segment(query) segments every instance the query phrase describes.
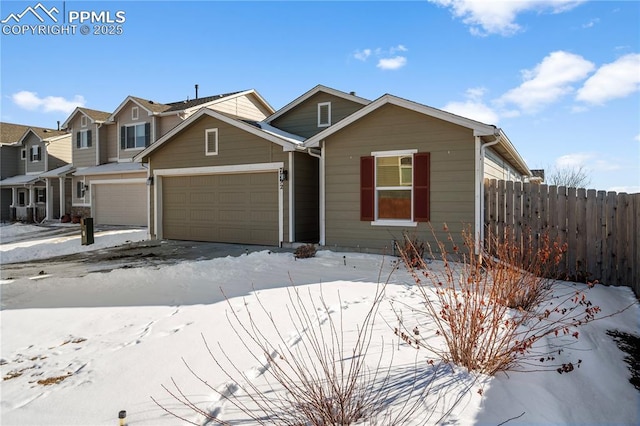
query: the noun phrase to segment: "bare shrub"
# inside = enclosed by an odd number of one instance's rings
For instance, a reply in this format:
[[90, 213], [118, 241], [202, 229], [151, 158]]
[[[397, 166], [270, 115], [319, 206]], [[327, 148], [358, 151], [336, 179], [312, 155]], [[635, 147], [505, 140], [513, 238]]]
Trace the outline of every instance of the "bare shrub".
[[416, 235], [410, 235], [406, 234], [403, 234], [404, 238], [404, 244], [402, 248], [403, 258], [411, 267], [416, 269], [420, 269], [424, 263], [425, 247], [425, 243], [419, 239]]
[[300, 259], [309, 258], [315, 257], [317, 250], [314, 244], [307, 244], [297, 247], [294, 252], [294, 256], [296, 259]]
[[[536, 363], [536, 368], [554, 369], [562, 365], [554, 364], [556, 354], [538, 352], [534, 346], [539, 340], [547, 336], [567, 335], [577, 339], [579, 335], [576, 327], [593, 320], [600, 309], [589, 301], [584, 293], [566, 284], [539, 277], [541, 270], [556, 260], [551, 255], [561, 252], [560, 248], [525, 253], [510, 239], [495, 241], [495, 253], [503, 257], [498, 258], [485, 251], [476, 256], [474, 236], [467, 230], [463, 233], [464, 249], [453, 246], [452, 252], [459, 254], [457, 263], [451, 260], [452, 255], [443, 242], [437, 241], [442, 270], [430, 269], [424, 262], [417, 268], [412, 265], [413, 259], [408, 257], [403, 247], [397, 247], [415, 282], [423, 303], [421, 308], [412, 308], [423, 323], [416, 325], [403, 323], [396, 333], [439, 358], [481, 373], [492, 375], [499, 371], [518, 369], [526, 364]], [[431, 343], [434, 334], [444, 339], [444, 347]]]
[[[432, 413], [423, 404], [436, 374], [437, 367], [425, 365], [418, 367], [417, 360], [411, 368], [396, 368], [391, 357], [381, 349], [379, 355], [374, 355], [374, 363], [367, 357], [372, 342], [375, 321], [384, 292], [384, 285], [377, 286], [372, 305], [360, 324], [345, 324], [342, 315], [342, 300], [338, 312], [333, 312], [326, 302], [322, 293], [314, 298], [310, 291], [306, 296], [297, 288], [288, 288], [287, 316], [294, 333], [285, 335], [268, 308], [255, 296], [261, 311], [269, 319], [259, 318], [247, 309], [246, 318], [240, 316], [228, 301], [227, 318], [240, 343], [258, 365], [260, 380], [240, 367], [219, 342], [216, 350], [203, 338], [208, 354], [229, 381], [221, 387], [215, 387], [183, 359], [188, 370], [207, 388], [219, 396], [219, 401], [231, 404], [243, 417], [261, 425], [349, 425], [357, 423], [373, 425], [402, 425], [415, 415], [428, 419]], [[192, 400], [172, 378], [173, 390], [163, 385], [166, 392], [188, 412], [200, 414], [207, 422], [217, 424], [231, 424], [241, 420], [225, 421], [218, 418], [220, 408], [202, 408]], [[162, 405], [152, 398], [165, 411], [188, 423], [197, 424], [174, 410]], [[355, 333], [355, 337], [347, 337], [346, 333]]]

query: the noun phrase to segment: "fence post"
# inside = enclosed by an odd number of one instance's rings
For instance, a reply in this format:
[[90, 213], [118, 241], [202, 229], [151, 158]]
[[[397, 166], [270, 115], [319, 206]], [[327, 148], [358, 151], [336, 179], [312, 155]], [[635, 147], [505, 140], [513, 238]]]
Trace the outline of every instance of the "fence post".
[[616, 207], [616, 192], [607, 192], [606, 201], [606, 233], [607, 251], [604, 253], [608, 261], [608, 267], [606, 271], [606, 280], [605, 284], [614, 286], [617, 281], [617, 273], [616, 269], [617, 257], [615, 252], [616, 248], [615, 233], [616, 235], [616, 217], [615, 213]]
[[602, 262], [601, 258], [602, 254], [600, 249], [601, 245], [599, 241], [599, 235], [598, 231], [600, 227], [597, 218], [596, 191], [592, 189], [587, 190], [586, 207], [586, 251], [587, 249], [586, 258], [587, 263], [586, 268], [586, 277], [587, 281], [593, 281], [596, 277], [596, 273]]
[[587, 259], [586, 255], [587, 251], [586, 226], [587, 228], [586, 219], [587, 204], [586, 195], [586, 189], [582, 188], [578, 188], [576, 194], [577, 197], [576, 202], [576, 273], [579, 281], [586, 281], [587, 277]]

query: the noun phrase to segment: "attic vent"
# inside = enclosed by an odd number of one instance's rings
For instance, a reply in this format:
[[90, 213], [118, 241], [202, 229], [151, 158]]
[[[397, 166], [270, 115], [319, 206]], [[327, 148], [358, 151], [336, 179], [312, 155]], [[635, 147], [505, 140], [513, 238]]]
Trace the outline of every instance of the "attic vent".
[[151, 104], [154, 104], [154, 101], [151, 100], [147, 101]]
[[48, 129], [43, 129], [43, 132], [46, 133], [50, 132], [50, 130]]
[[355, 91], [351, 91], [349, 94], [353, 96], [357, 95], [356, 94], [356, 92]]

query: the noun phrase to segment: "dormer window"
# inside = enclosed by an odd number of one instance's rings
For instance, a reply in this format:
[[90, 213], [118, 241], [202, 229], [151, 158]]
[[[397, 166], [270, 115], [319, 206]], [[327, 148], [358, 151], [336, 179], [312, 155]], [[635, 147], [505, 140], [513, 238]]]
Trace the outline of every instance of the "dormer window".
[[150, 123], [142, 123], [140, 124], [130, 125], [121, 127], [120, 144], [120, 148], [124, 150], [129, 149], [142, 149], [150, 145]]
[[331, 103], [329, 102], [318, 103], [318, 109], [317, 113], [318, 117], [318, 127], [329, 127], [331, 124]]
[[91, 130], [83, 130], [85, 131], [80, 131], [76, 133], [76, 146], [78, 149], [87, 148], [92, 146], [92, 135]]
[[36, 162], [41, 161], [42, 154], [40, 145], [33, 145], [31, 148], [31, 153], [30, 158], [31, 162]]
[[137, 106], [132, 108], [132, 120], [138, 120], [139, 116], [139, 108]]
[[83, 115], [81, 117], [81, 127], [86, 127], [87, 125], [87, 116]]

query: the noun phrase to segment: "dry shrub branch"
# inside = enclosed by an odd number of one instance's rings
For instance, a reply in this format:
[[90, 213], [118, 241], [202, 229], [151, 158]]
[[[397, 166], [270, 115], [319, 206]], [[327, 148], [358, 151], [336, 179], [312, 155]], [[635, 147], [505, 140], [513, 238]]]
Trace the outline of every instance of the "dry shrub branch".
[[[441, 260], [442, 268], [429, 268], [423, 258], [416, 262], [415, 251], [407, 250], [413, 243], [408, 239], [398, 249], [415, 282], [423, 303], [420, 308], [414, 309], [421, 321], [417, 326], [404, 324], [395, 332], [415, 347], [425, 348], [438, 358], [481, 373], [492, 375], [499, 371], [513, 370], [532, 363], [543, 369], [556, 369], [558, 365], [553, 363], [558, 353], [537, 352], [536, 342], [548, 336], [568, 336], [577, 340], [579, 333], [576, 328], [594, 319], [600, 309], [589, 301], [584, 292], [548, 277], [561, 259], [565, 249], [545, 236], [535, 239], [530, 236], [523, 244], [509, 233], [502, 239], [492, 239], [492, 253], [485, 250], [476, 255], [473, 234], [468, 230], [463, 232], [464, 249], [457, 247], [449, 234], [448, 243], [437, 241], [437, 257], [429, 245], [431, 257]], [[430, 331], [444, 339], [444, 346], [437, 345], [428, 338]]]
[[[370, 309], [359, 324], [345, 324], [342, 314], [342, 299], [334, 310], [326, 302], [321, 290], [319, 298], [294, 287], [287, 288], [288, 300], [286, 312], [279, 314], [287, 317], [287, 335], [283, 331], [282, 325], [256, 294], [257, 307], [253, 313], [248, 306], [244, 314], [239, 314], [228, 299], [227, 320], [244, 349], [258, 365], [249, 371], [241, 368], [221, 342], [215, 349], [203, 338], [208, 353], [228, 382], [215, 386], [183, 360], [190, 373], [219, 398], [216, 404], [203, 408], [184, 392], [176, 381], [172, 379], [172, 387], [162, 386], [179, 408], [170, 408], [153, 399], [162, 409], [185, 422], [199, 424], [187, 418], [189, 414], [197, 413], [209, 424], [230, 424], [251, 418], [252, 424], [269, 425], [343, 425], [360, 424], [401, 425], [417, 416], [426, 422], [434, 412], [426, 406], [426, 397], [437, 374], [437, 367], [425, 365], [418, 366], [417, 358], [412, 366], [394, 366], [391, 349], [385, 353], [383, 340], [376, 348], [376, 354], [369, 354], [374, 336], [374, 324], [384, 293], [385, 284], [378, 284]], [[222, 421], [219, 417], [223, 407], [227, 414], [230, 408], [242, 418]]]

